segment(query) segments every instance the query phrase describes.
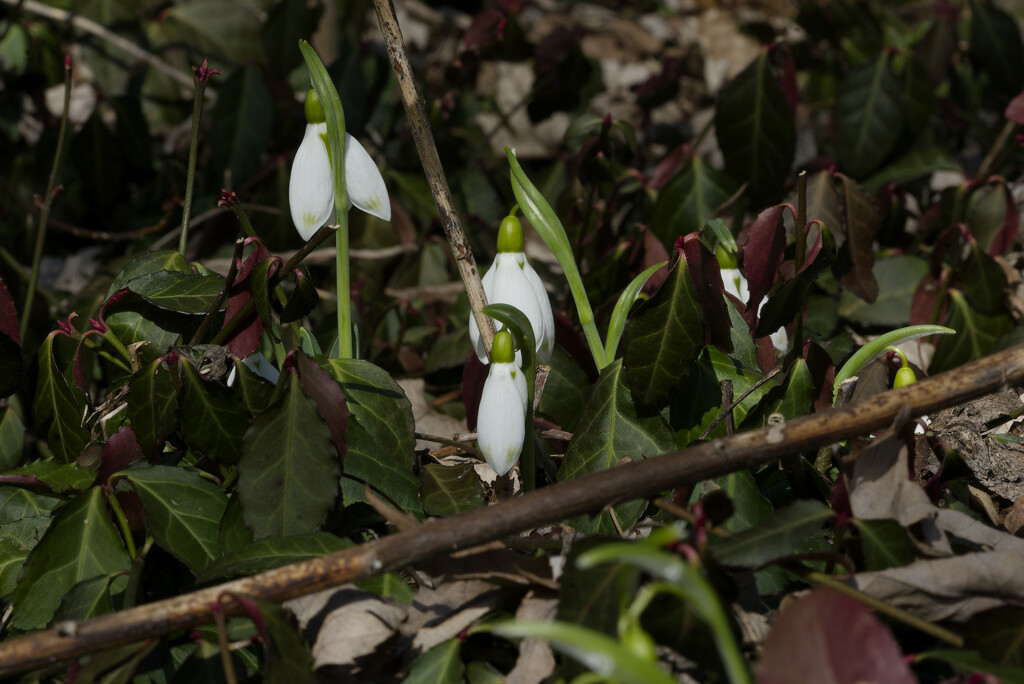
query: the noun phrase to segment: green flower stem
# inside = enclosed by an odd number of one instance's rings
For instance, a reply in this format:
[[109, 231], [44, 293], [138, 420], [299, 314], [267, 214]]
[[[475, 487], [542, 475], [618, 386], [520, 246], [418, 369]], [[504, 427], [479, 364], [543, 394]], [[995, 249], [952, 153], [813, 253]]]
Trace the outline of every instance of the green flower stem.
[[125, 590], [123, 610], [128, 610], [136, 605], [141, 584], [141, 577], [147, 555], [154, 542], [154, 538], [148, 534], [142, 548], [133, 560], [131, 566], [128, 583]]
[[336, 233], [336, 260], [338, 337], [339, 341], [339, 357], [343, 359], [353, 359], [353, 345], [350, 282], [348, 211], [338, 211], [338, 229]]
[[195, 85], [189, 155], [181, 231], [179, 241], [178, 251], [183, 258], [186, 253], [189, 225], [191, 218], [191, 213], [195, 179], [195, 171], [198, 153], [199, 132], [205, 92], [208, 78], [201, 78], [198, 72], [194, 80]]
[[[799, 272], [803, 266], [806, 257], [807, 221], [807, 170], [802, 170], [798, 176], [798, 192], [797, 215], [795, 223], [795, 272]], [[806, 299], [800, 302], [794, 322], [792, 343], [802, 349], [802, 341], [803, 336], [802, 329], [804, 315], [806, 307]]]
[[131, 559], [134, 560], [137, 554], [130, 527], [128, 523], [125, 515], [117, 499], [116, 495], [111, 488], [104, 488], [104, 492], [106, 496], [108, 504], [113, 512], [121, 530], [125, 545]]
[[72, 72], [70, 56], [65, 56], [65, 87], [61, 123], [53, 162], [40, 209], [31, 273], [29, 279], [20, 327], [20, 339], [24, 345], [38, 283], [39, 271], [52, 203], [56, 187], [56, 181], [67, 130], [71, 89], [71, 76]]
[[[230, 207], [236, 218], [239, 222], [241, 228], [245, 236], [251, 238], [257, 237], [255, 231], [247, 214], [242, 206], [241, 202], [237, 200], [230, 202]], [[234, 197], [234, 192], [231, 196]]]

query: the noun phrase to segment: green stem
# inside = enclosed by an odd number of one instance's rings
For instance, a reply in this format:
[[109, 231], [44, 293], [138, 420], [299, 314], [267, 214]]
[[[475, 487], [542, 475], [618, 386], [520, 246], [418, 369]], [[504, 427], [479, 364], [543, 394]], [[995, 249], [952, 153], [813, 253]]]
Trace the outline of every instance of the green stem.
[[55, 154], [40, 212], [33, 257], [32, 268], [25, 300], [20, 327], [20, 337], [24, 345], [30, 319], [38, 282], [39, 271], [51, 207], [55, 192], [57, 175], [66, 135], [69, 110], [71, 87], [71, 60], [69, 54], [65, 59], [65, 85], [62, 115]]
[[[84, 337], [83, 342], [94, 352], [111, 363], [118, 366], [127, 372], [131, 373], [131, 369], [125, 362], [99, 347], [97, 343], [90, 339], [91, 335]], [[130, 361], [127, 356], [125, 358]], [[105, 334], [103, 339], [106, 339]], [[123, 350], [123, 345], [120, 346]]]
[[196, 75], [195, 82], [194, 99], [186, 187], [183, 210], [182, 225], [179, 242], [178, 251], [184, 257], [186, 253], [195, 179], [195, 171], [198, 153], [198, 144], [203, 103], [207, 80]]
[[118, 501], [115, 493], [111, 489], [105, 488], [104, 489], [108, 503], [121, 529], [126, 548], [131, 559], [134, 560], [137, 554], [130, 527], [128, 523], [125, 515]]
[[123, 610], [127, 610], [135, 606], [138, 598], [139, 588], [141, 581], [141, 577], [147, 555], [154, 542], [154, 538], [148, 535], [142, 548], [132, 562], [130, 571], [128, 584], [125, 590]]
[[[795, 229], [795, 271], [799, 272], [803, 265], [806, 257], [807, 195], [807, 173], [805, 169], [798, 174], [798, 196], [797, 213]], [[806, 297], [801, 301], [794, 321], [793, 334], [791, 346], [796, 345], [802, 348], [801, 341], [803, 336], [802, 329], [804, 314], [806, 307]]]
[[336, 232], [336, 244], [337, 312], [339, 348], [339, 357], [344, 360], [353, 358], [352, 322], [350, 284], [349, 250], [348, 211], [338, 211], [338, 228]]

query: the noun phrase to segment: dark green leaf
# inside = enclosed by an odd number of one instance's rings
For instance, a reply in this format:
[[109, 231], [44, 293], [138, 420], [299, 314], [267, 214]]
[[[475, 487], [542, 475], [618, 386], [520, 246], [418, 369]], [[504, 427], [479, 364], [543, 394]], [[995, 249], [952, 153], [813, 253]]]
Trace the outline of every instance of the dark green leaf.
[[13, 598], [15, 610], [12, 623], [17, 629], [26, 630], [42, 628], [49, 622], [62, 597], [80, 581], [129, 568], [130, 561], [119, 534], [107, 513], [102, 490], [96, 486], [83, 493], [59, 510], [45, 535], [28, 556]]
[[764, 336], [791, 322], [805, 301], [810, 288], [820, 275], [835, 262], [836, 252], [835, 242], [828, 228], [821, 232], [823, 236], [823, 245], [813, 262], [793, 278], [784, 282], [782, 286], [768, 299], [761, 311], [757, 329], [757, 336]]
[[737, 471], [727, 475], [700, 483], [695, 489], [693, 498], [697, 499], [715, 490], [720, 490], [728, 496], [733, 506], [733, 513], [721, 526], [731, 532], [737, 532], [748, 528], [760, 522], [772, 514], [771, 506], [758, 489], [757, 484], [749, 471]]
[[178, 392], [166, 363], [160, 360], [156, 360], [135, 373], [129, 382], [130, 392], [128, 398], [127, 413], [139, 444], [145, 454], [151, 454], [163, 445], [164, 441], [176, 429], [178, 409], [177, 403]]
[[235, 394], [227, 388], [215, 382], [204, 380], [190, 363], [183, 361], [178, 364], [181, 370], [182, 392], [179, 404], [179, 433], [191, 449], [221, 463], [234, 463], [238, 461], [243, 437], [248, 426], [249, 416], [243, 404], [236, 400]]
[[23, 563], [31, 549], [17, 539], [0, 533], [0, 598], [6, 597], [16, 589], [16, 581], [22, 570]]
[[411, 667], [404, 680], [405, 684], [461, 684], [465, 670], [460, 655], [461, 640], [454, 638], [436, 645], [420, 657]]
[[928, 265], [925, 260], [915, 256], [905, 255], [896, 255], [876, 260], [871, 270], [878, 284], [878, 297], [874, 302], [869, 304], [852, 293], [844, 290], [839, 293], [839, 314], [849, 320], [865, 324], [895, 328], [907, 325], [910, 320], [910, 309], [914, 295], [921, 280], [928, 271]]
[[671, 391], [688, 373], [690, 366], [704, 344], [704, 325], [696, 291], [686, 259], [681, 257], [677, 261], [663, 285], [653, 297], [639, 308], [629, 322], [625, 331], [623, 364], [625, 368], [625, 382], [639, 403], [656, 409], [667, 404]]
[[[263, 61], [259, 36], [261, 23], [255, 7], [229, 0], [197, 0], [184, 4], [174, 5], [162, 17], [177, 24], [190, 43], [196, 46], [202, 54], [209, 53], [216, 58], [241, 63], [257, 63]], [[237, 183], [243, 179], [234, 179]]]
[[69, 490], [78, 490], [88, 488], [95, 479], [95, 472], [87, 468], [72, 464], [61, 464], [53, 460], [39, 460], [16, 469], [10, 472], [17, 474], [34, 476], [48, 485], [54, 493], [62, 493]]
[[146, 528], [159, 545], [183, 562], [196, 574], [219, 556], [217, 537], [218, 527], [227, 505], [227, 497], [221, 489], [195, 472], [176, 467], [155, 465], [122, 471], [118, 476], [128, 481], [141, 500], [146, 518]]
[[966, 625], [964, 644], [965, 648], [978, 651], [981, 656], [994, 664], [1006, 666], [1024, 667], [1024, 609], [1016, 606], [1003, 606], [974, 615]]
[[935, 109], [934, 87], [926, 71], [915, 59], [908, 59], [905, 64], [904, 83], [904, 96], [906, 115], [904, 132], [907, 138], [912, 139], [927, 128], [931, 114]]
[[[263, 673], [265, 682], [272, 683], [312, 684], [317, 681], [312, 672], [313, 659], [302, 638], [281, 606], [251, 597], [246, 597], [244, 603], [250, 618], [256, 623], [264, 643], [265, 665]], [[253, 614], [258, 609], [258, 615]]]
[[873, 198], [858, 184], [850, 178], [842, 174], [837, 175], [843, 187], [845, 214], [845, 237], [844, 254], [850, 266], [850, 270], [843, 274], [842, 282], [845, 287], [867, 302], [874, 302], [878, 295], [879, 287], [872, 273], [874, 258], [874, 238], [881, 225], [880, 217]]
[[947, 651], [932, 651], [916, 655], [916, 661], [936, 660], [950, 664], [959, 672], [966, 676], [978, 673], [983, 673], [997, 677], [1001, 684], [1024, 684], [1024, 668], [995, 664], [987, 660], [976, 651], [951, 650]]
[[[965, 218], [968, 228], [983, 250], [993, 253], [992, 246], [999, 241], [1006, 224], [1010, 219], [1007, 212], [1015, 212], [1014, 208], [1008, 205], [1008, 193], [1004, 184], [999, 182], [982, 185], [972, 192], [969, 199]], [[996, 249], [1000, 253], [1006, 250]], [[1016, 222], [1015, 215], [1012, 220]]]
[[749, 192], [757, 203], [769, 201], [778, 191], [791, 166], [795, 150], [795, 126], [793, 114], [782, 91], [770, 70], [767, 51], [762, 51], [759, 56], [723, 89], [716, 107], [714, 120], [717, 139], [725, 160], [727, 170], [733, 175], [749, 184]]
[[1024, 51], [1019, 28], [1016, 19], [989, 0], [977, 0], [970, 3], [972, 16], [970, 37], [972, 58], [981, 70], [988, 74], [998, 89], [1008, 96], [1013, 96], [1019, 93], [1024, 83]]
[[[660, 455], [674, 448], [674, 437], [661, 415], [639, 418], [630, 393], [623, 381], [622, 360], [616, 360], [604, 368], [580, 419], [576, 432], [567, 447], [565, 458], [558, 473], [558, 481], [564, 481], [608, 469], [627, 459], [635, 461]], [[615, 507], [614, 512], [619, 525], [623, 531], [632, 526], [643, 511], [645, 503], [634, 501]], [[598, 518], [579, 521], [575, 527], [588, 533], [597, 532], [616, 533], [616, 528], [609, 512], [604, 512]]]
[[839, 230], [843, 227], [842, 212], [842, 205], [833, 174], [828, 171], [821, 171], [807, 178], [807, 207], [806, 216], [809, 221], [815, 219], [821, 220], [833, 231]]
[[859, 533], [865, 565], [864, 570], [877, 571], [909, 564], [914, 560], [914, 554], [905, 528], [894, 520], [853, 520]]
[[13, 407], [9, 405], [0, 410], [0, 471], [6, 470], [16, 467], [22, 462], [24, 445], [25, 427], [18, 413]]
[[694, 156], [681, 172], [669, 181], [659, 194], [652, 221], [652, 229], [669, 250], [678, 237], [700, 229], [712, 212], [727, 201], [736, 190], [734, 182], [724, 174], [707, 165], [700, 156]]
[[124, 268], [113, 280], [107, 290], [106, 299], [126, 286], [129, 281], [142, 276], [162, 271], [189, 272], [189, 265], [183, 256], [175, 250], [163, 250], [154, 252], [148, 252], [130, 261]]
[[20, 345], [4, 332], [0, 330], [0, 397], [5, 397], [15, 392], [21, 384], [23, 371], [22, 364], [22, 351]]
[[1007, 278], [1003, 270], [995, 260], [981, 249], [979, 242], [972, 242], [970, 246], [971, 250], [964, 265], [963, 276], [963, 294], [968, 303], [980, 313], [997, 314], [1005, 311]]
[[312, 36], [318, 25], [318, 21], [322, 13], [322, 8], [320, 4], [311, 5], [304, 0], [284, 0], [275, 5], [270, 11], [262, 27], [261, 41], [269, 68], [276, 74], [283, 78], [302, 62], [301, 53], [296, 48], [298, 40]]
[[961, 171], [960, 167], [950, 155], [932, 141], [922, 140], [916, 146], [876, 172], [869, 178], [863, 182], [864, 188], [870, 192], [875, 192], [888, 183], [893, 182], [899, 184], [904, 184], [928, 176], [936, 171]]
[[296, 269], [292, 276], [295, 280], [295, 288], [284, 307], [280, 315], [281, 324], [298, 320], [312, 311], [319, 301], [319, 296], [307, 273], [302, 269]]
[[242, 547], [221, 557], [197, 575], [197, 581], [204, 583], [216, 579], [226, 579], [243, 575], [249, 575], [342, 550], [352, 546], [352, 542], [324, 532], [317, 532], [284, 537], [267, 537]]
[[33, 404], [34, 418], [42, 425], [48, 425], [47, 443], [56, 458], [62, 463], [71, 463], [78, 457], [89, 441], [88, 431], [82, 426], [85, 406], [85, 397], [77, 387], [70, 385], [63, 374], [57, 369], [52, 350], [54, 339], [59, 333], [55, 331], [46, 337], [38, 353], [38, 382]]
[[999, 338], [1014, 327], [1013, 319], [1007, 314], [990, 316], [979, 313], [971, 306], [962, 292], [951, 289], [951, 315], [947, 325], [956, 331], [957, 335], [942, 335], [937, 341], [934, 355], [929, 366], [929, 373], [935, 374], [983, 357], [991, 352]]
[[903, 127], [904, 115], [902, 85], [892, 71], [888, 54], [884, 52], [872, 62], [867, 63], [851, 72], [840, 86], [836, 101], [835, 146], [842, 169], [855, 178], [863, 178], [877, 167], [893, 150], [900, 139]]
[[139, 349], [139, 355], [144, 363], [150, 363], [178, 342], [183, 333], [192, 329], [200, 319], [196, 316], [169, 311], [150, 304], [135, 295], [128, 294], [107, 310], [105, 310], [104, 319], [110, 330], [126, 347], [136, 343], [144, 343]]
[[63, 598], [59, 607], [54, 615], [54, 621], [73, 620], [82, 620], [97, 616], [115, 612], [111, 596], [124, 591], [128, 579], [126, 570], [106, 575], [101, 575], [79, 582]]
[[817, 394], [814, 379], [806, 361], [798, 357], [790, 367], [783, 384], [774, 387], [748, 416], [750, 423], [744, 423], [744, 427], [761, 427], [767, 424], [768, 415], [780, 414], [788, 421], [805, 415], [810, 409]]
[[483, 485], [477, 476], [473, 464], [464, 464], [452, 466], [446, 466], [438, 464], [427, 464], [421, 471], [421, 495], [424, 512], [429, 515], [442, 516], [452, 516], [482, 506], [485, 502]]
[[570, 432], [574, 431], [587, 400], [590, 390], [589, 378], [579, 364], [560, 347], [555, 346], [552, 356], [548, 363], [550, 370], [537, 412], [550, 418], [563, 429]]
[[238, 491], [247, 523], [257, 540], [265, 537], [303, 534], [316, 531], [337, 498], [340, 466], [332, 448], [330, 431], [318, 412], [315, 403], [303, 393], [297, 378], [292, 378], [284, 392], [280, 403], [273, 405], [257, 417], [245, 435], [239, 469]]
[[777, 511], [771, 517], [754, 526], [727, 538], [712, 538], [709, 542], [709, 547], [719, 561], [728, 566], [753, 568], [790, 555], [799, 547], [805, 544], [809, 537], [817, 533], [832, 515], [831, 509], [818, 501], [801, 500]]
[[251, 285], [253, 301], [258, 315], [263, 324], [266, 331], [273, 337], [274, 324], [271, 307], [270, 292], [268, 285], [268, 279], [276, 271], [280, 264], [276, 256], [259, 262], [253, 267], [249, 280]]
[[185, 314], [204, 314], [220, 295], [224, 285], [224, 278], [219, 276], [209, 276], [171, 271], [160, 271], [154, 273], [137, 277], [127, 282], [127, 288], [144, 298], [148, 302], [160, 308]]
[[236, 492], [229, 499], [227, 507], [219, 525], [218, 534], [218, 545], [222, 555], [227, 555], [253, 543], [253, 536], [251, 531], [245, 526], [243, 510]]
[[390, 572], [375, 575], [358, 583], [359, 588], [367, 592], [387, 597], [392, 597], [400, 603], [413, 603], [417, 592], [405, 582], [400, 575]]
[[0, 525], [16, 521], [26, 517], [41, 516], [47, 516], [61, 501], [60, 499], [46, 496], [15, 487], [5, 486], [0, 486]]
[[345, 393], [350, 416], [346, 437], [347, 448], [342, 485], [346, 503], [365, 500], [363, 481], [367, 482], [407, 512], [417, 514], [421, 511], [419, 499], [419, 479], [413, 474], [415, 465], [414, 447], [415, 443], [412, 407], [401, 388], [385, 371], [365, 361], [332, 359], [325, 362], [325, 368], [340, 382]]
[[256, 415], [266, 409], [272, 398], [274, 387], [270, 382], [250, 369], [242, 360], [235, 358], [233, 362], [235, 370], [237, 387], [241, 392], [246, 407], [251, 414]]

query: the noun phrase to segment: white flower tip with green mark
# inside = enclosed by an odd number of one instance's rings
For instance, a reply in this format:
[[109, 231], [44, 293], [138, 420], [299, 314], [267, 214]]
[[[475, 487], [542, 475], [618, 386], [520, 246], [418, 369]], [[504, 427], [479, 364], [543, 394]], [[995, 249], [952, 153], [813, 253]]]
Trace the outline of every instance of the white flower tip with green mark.
[[385, 221], [391, 221], [391, 207], [387, 189], [382, 175], [373, 160], [356, 138], [346, 132], [345, 151], [345, 171], [346, 187], [349, 203], [364, 211]]
[[[502, 252], [497, 254], [492, 266], [482, 278], [482, 283], [488, 303], [505, 303], [518, 309], [529, 319], [534, 331], [538, 359], [543, 362], [549, 360], [554, 346], [554, 321], [549, 299], [542, 282], [522, 252]], [[469, 325], [470, 338], [481, 362], [487, 364], [488, 360], [475, 318], [471, 314]], [[516, 352], [516, 361], [521, 364], [521, 354]], [[496, 322], [497, 329], [502, 329], [502, 323]]]
[[[509, 355], [498, 358], [491, 364], [481, 397], [477, 422], [478, 445], [488, 464], [500, 476], [509, 472], [519, 458], [525, 437], [525, 424], [527, 387], [524, 375], [514, 362], [501, 360]], [[508, 335], [506, 331], [497, 336]]]
[[295, 156], [289, 183], [289, 204], [293, 222], [303, 240], [308, 241], [328, 219], [333, 208], [334, 198], [332, 172], [327, 148], [321, 136], [326, 134], [326, 124], [307, 124], [303, 139]]

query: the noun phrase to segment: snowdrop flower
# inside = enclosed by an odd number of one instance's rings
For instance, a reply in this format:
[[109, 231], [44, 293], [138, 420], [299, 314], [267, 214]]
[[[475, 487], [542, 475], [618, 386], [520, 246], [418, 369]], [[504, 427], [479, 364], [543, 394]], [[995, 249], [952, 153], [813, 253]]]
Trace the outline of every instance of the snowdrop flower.
[[[256, 352], [241, 360], [243, 364], [257, 375], [274, 384], [277, 383], [280, 377], [280, 372], [261, 352]], [[233, 366], [227, 380], [227, 386], [233, 386], [237, 375], [237, 367]]]
[[478, 444], [488, 464], [499, 476], [504, 475], [513, 467], [520, 455], [525, 437], [525, 418], [527, 406], [527, 385], [524, 374], [514, 360], [515, 354], [512, 337], [508, 331], [503, 330], [496, 333], [493, 341], [491, 363], [480, 401], [477, 424]]
[[[306, 125], [304, 136], [293, 163], [289, 186], [289, 203], [293, 222], [302, 238], [307, 241], [329, 219], [334, 206], [333, 179], [327, 137], [326, 117], [315, 90], [311, 89], [307, 92], [305, 105]], [[391, 217], [391, 209], [386, 186], [379, 170], [367, 152], [355, 138], [345, 133], [345, 180], [349, 206], [353, 205], [388, 222]]]
[[[510, 304], [524, 313], [532, 325], [536, 340], [536, 351], [539, 360], [543, 362], [550, 359], [554, 345], [554, 321], [549, 299], [541, 279], [530, 265], [525, 256], [522, 224], [516, 216], [507, 216], [501, 221], [497, 242], [497, 254], [491, 267], [482, 278], [482, 283], [488, 303], [501, 303]], [[475, 318], [471, 314], [469, 322], [469, 333], [478, 357], [483, 364], [489, 363]], [[521, 353], [516, 351], [516, 362], [521, 364]], [[498, 322], [496, 327], [500, 330], [503, 326]]]
[[[749, 286], [745, 277], [735, 265], [735, 259], [731, 263], [732, 267], [721, 267], [722, 255], [719, 251], [720, 270], [725, 292], [736, 297], [745, 304], [749, 297]], [[788, 349], [788, 335], [784, 326], [770, 335], [772, 343], [776, 350], [784, 354]], [[763, 297], [758, 305], [758, 317], [768, 297]]]

